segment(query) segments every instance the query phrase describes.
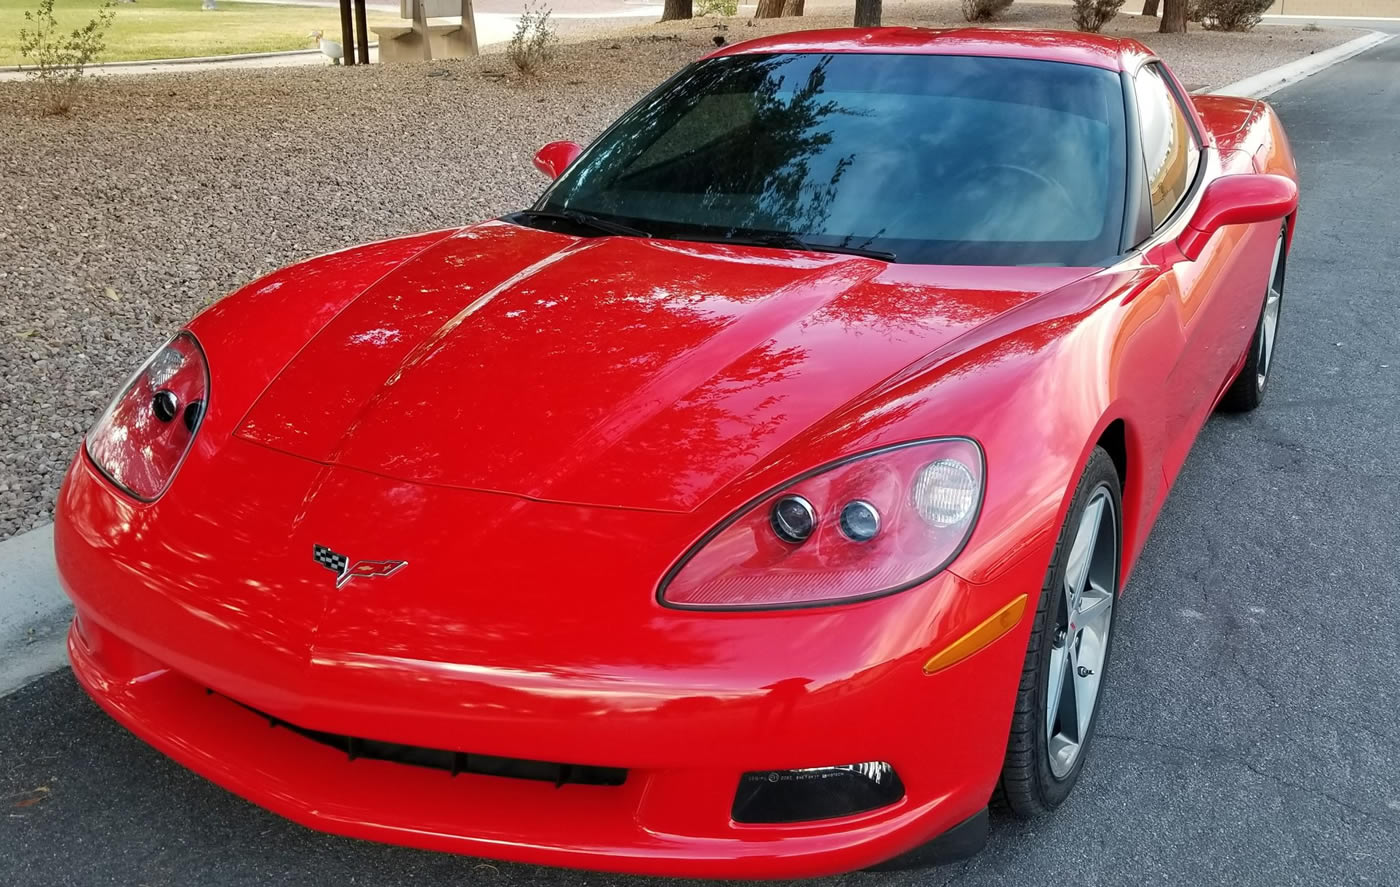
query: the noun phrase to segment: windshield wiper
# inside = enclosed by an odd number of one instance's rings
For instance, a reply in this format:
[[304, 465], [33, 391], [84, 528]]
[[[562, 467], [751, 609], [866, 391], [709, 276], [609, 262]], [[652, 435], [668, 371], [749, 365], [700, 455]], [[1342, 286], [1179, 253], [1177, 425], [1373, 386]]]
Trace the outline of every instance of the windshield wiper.
[[569, 209], [557, 210], [542, 210], [528, 209], [514, 213], [511, 217], [532, 220], [565, 222], [581, 227], [589, 228], [602, 233], [613, 235], [635, 237], [650, 237], [649, 232], [627, 225], [611, 221], [576, 210]]
[[838, 245], [828, 245], [812, 243], [795, 234], [774, 232], [776, 233], [748, 234], [722, 238], [721, 242], [766, 246], [812, 252], [821, 252], [853, 255], [890, 262], [897, 261], [895, 253], [888, 251], [856, 246]]

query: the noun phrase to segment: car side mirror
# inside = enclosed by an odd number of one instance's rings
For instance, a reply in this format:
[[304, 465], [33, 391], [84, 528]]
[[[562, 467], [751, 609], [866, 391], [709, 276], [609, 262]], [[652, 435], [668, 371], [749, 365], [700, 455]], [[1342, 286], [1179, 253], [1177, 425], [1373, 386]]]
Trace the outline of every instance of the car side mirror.
[[1286, 177], [1270, 174], [1238, 174], [1221, 177], [1207, 185], [1197, 208], [1186, 229], [1178, 239], [1178, 247], [1187, 260], [1197, 260], [1212, 235], [1221, 228], [1228, 225], [1260, 223], [1280, 220], [1292, 214], [1298, 206], [1298, 190], [1295, 182]]
[[582, 152], [582, 146], [572, 141], [554, 141], [543, 146], [536, 154], [533, 161], [536, 168], [552, 180], [558, 178], [564, 171]]

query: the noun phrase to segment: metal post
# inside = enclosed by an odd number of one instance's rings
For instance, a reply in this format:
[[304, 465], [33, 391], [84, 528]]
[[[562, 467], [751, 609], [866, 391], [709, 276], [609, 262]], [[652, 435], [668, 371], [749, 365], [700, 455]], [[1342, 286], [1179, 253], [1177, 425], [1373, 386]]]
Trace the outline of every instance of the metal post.
[[363, 64], [369, 64], [369, 45], [366, 12], [366, 0], [354, 0], [355, 25], [358, 32], [358, 63]]
[[339, 0], [342, 40], [342, 65], [355, 65], [354, 40], [354, 34], [352, 25], [351, 0]]

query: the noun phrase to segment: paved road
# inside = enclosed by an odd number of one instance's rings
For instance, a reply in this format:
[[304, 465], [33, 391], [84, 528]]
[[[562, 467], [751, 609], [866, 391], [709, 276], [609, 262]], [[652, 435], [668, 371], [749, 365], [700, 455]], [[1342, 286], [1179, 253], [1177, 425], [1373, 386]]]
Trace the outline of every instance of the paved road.
[[[1266, 408], [1248, 418], [1216, 418], [1205, 431], [1174, 492], [1125, 599], [1114, 668], [1095, 752], [1075, 798], [1052, 819], [1030, 826], [997, 819], [989, 849], [970, 862], [929, 871], [832, 879], [865, 885], [1142, 884], [1319, 885], [1400, 884], [1400, 475], [1394, 456], [1400, 452], [1400, 269], [1394, 248], [1400, 240], [1400, 179], [1393, 167], [1400, 126], [1400, 40], [1275, 95], [1301, 163], [1307, 204], [1291, 263], [1278, 365]], [[660, 886], [662, 882], [507, 865], [372, 845], [313, 833], [236, 799], [152, 752], [98, 712], [65, 671], [0, 701], [0, 883], [19, 885], [378, 885], [447, 884]]]

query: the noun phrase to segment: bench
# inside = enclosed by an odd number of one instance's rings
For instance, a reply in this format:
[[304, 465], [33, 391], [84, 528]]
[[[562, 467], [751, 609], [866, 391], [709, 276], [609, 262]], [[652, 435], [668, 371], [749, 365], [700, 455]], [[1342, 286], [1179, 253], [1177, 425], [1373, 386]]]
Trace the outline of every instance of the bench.
[[[461, 16], [446, 16], [426, 19], [432, 59], [452, 59], [472, 57], [478, 54], [474, 27], [470, 24], [464, 27]], [[385, 64], [423, 61], [422, 37], [415, 29], [411, 19], [402, 19], [397, 23], [371, 26], [370, 30], [377, 36], [379, 45], [379, 62]]]

